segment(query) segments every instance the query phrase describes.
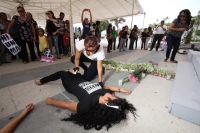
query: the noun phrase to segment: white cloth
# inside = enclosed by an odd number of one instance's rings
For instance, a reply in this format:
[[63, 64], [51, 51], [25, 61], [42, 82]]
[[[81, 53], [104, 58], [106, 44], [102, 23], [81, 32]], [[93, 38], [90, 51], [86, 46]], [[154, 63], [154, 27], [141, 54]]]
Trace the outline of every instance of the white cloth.
[[98, 51], [92, 55], [90, 56], [87, 55], [84, 44], [84, 39], [76, 43], [76, 48], [78, 51], [82, 51], [84, 55], [88, 58], [92, 60], [104, 60], [105, 59], [105, 55], [104, 50], [102, 45], [100, 43], [100, 47]]
[[[165, 32], [162, 28], [162, 27], [159, 26], [155, 31], [156, 31], [156, 34], [164, 34]], [[167, 26], [165, 25], [163, 25], [163, 28], [165, 28], [167, 31]]]
[[162, 49], [165, 51], [167, 51], [167, 42], [165, 41], [162, 45]]

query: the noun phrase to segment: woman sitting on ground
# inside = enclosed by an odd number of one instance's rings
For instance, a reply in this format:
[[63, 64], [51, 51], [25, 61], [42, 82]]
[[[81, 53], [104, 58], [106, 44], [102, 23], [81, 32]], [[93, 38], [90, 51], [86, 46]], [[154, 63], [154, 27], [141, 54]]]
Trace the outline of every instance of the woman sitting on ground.
[[47, 104], [56, 106], [62, 108], [66, 108], [77, 113], [73, 113], [67, 118], [62, 119], [65, 121], [72, 121], [76, 124], [83, 125], [85, 130], [86, 129], [90, 129], [94, 127], [96, 130], [100, 130], [103, 126], [106, 126], [108, 130], [112, 125], [113, 124], [118, 123], [122, 120], [126, 119], [128, 115], [124, 112], [126, 111], [130, 111], [133, 115], [135, 119], [136, 117], [136, 112], [135, 114], [136, 109], [133, 105], [127, 102], [126, 99], [122, 99], [113, 95], [112, 96], [112, 92], [121, 92], [125, 94], [130, 94], [130, 90], [128, 90], [111, 86], [104, 86], [103, 88], [97, 83], [93, 83], [86, 81], [80, 73], [72, 73], [67, 70], [68, 71], [60, 71], [50, 75], [41, 79], [35, 79], [35, 82], [39, 85], [44, 84], [50, 81], [54, 81], [59, 79], [61, 78], [62, 83], [64, 87], [68, 92], [73, 94], [78, 98], [79, 102], [70, 102], [55, 100], [51, 98], [47, 98], [46, 101]]

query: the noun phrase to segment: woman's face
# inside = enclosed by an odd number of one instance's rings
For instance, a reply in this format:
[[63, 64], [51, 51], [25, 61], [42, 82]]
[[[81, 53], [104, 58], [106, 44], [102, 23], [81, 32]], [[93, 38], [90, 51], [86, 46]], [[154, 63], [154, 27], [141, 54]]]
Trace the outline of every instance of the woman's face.
[[25, 14], [27, 15], [27, 18], [31, 19], [32, 17], [29, 13]]
[[187, 18], [187, 16], [183, 11], [180, 15], [180, 20], [186, 20]]
[[52, 16], [53, 15], [49, 12], [46, 13], [46, 14], [48, 18], [51, 18]]
[[89, 22], [87, 17], [86, 19], [85, 17], [85, 20], [84, 20], [86, 24]]
[[25, 14], [25, 10], [23, 8], [19, 8], [17, 9], [20, 16], [24, 16]]

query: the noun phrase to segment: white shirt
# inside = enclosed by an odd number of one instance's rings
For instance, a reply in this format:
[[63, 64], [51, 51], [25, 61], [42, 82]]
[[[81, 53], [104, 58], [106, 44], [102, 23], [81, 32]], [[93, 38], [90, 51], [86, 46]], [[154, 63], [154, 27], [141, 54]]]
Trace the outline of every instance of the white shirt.
[[[164, 34], [165, 32], [162, 28], [162, 27], [159, 26], [155, 31], [156, 31], [156, 34]], [[165, 25], [163, 25], [163, 28], [165, 28], [167, 31], [167, 26]]]
[[78, 42], [76, 42], [76, 47], [78, 51], [82, 51], [84, 55], [88, 58], [92, 60], [104, 60], [105, 59], [105, 55], [104, 50], [102, 45], [100, 43], [100, 47], [98, 51], [92, 55], [90, 56], [87, 55], [84, 44], [84, 39], [83, 39]]
[[90, 29], [90, 30], [93, 36], [94, 34], [95, 36], [95, 30], [92, 26]]

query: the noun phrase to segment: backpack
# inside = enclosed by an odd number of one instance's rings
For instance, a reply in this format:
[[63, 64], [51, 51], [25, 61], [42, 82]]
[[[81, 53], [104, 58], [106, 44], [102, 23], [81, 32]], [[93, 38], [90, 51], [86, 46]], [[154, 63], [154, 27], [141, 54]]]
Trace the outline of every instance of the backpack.
[[18, 28], [17, 24], [18, 20], [18, 16], [15, 17], [17, 17], [17, 21], [16, 19], [15, 21], [11, 27], [9, 33], [12, 37], [17, 37], [18, 33]]

